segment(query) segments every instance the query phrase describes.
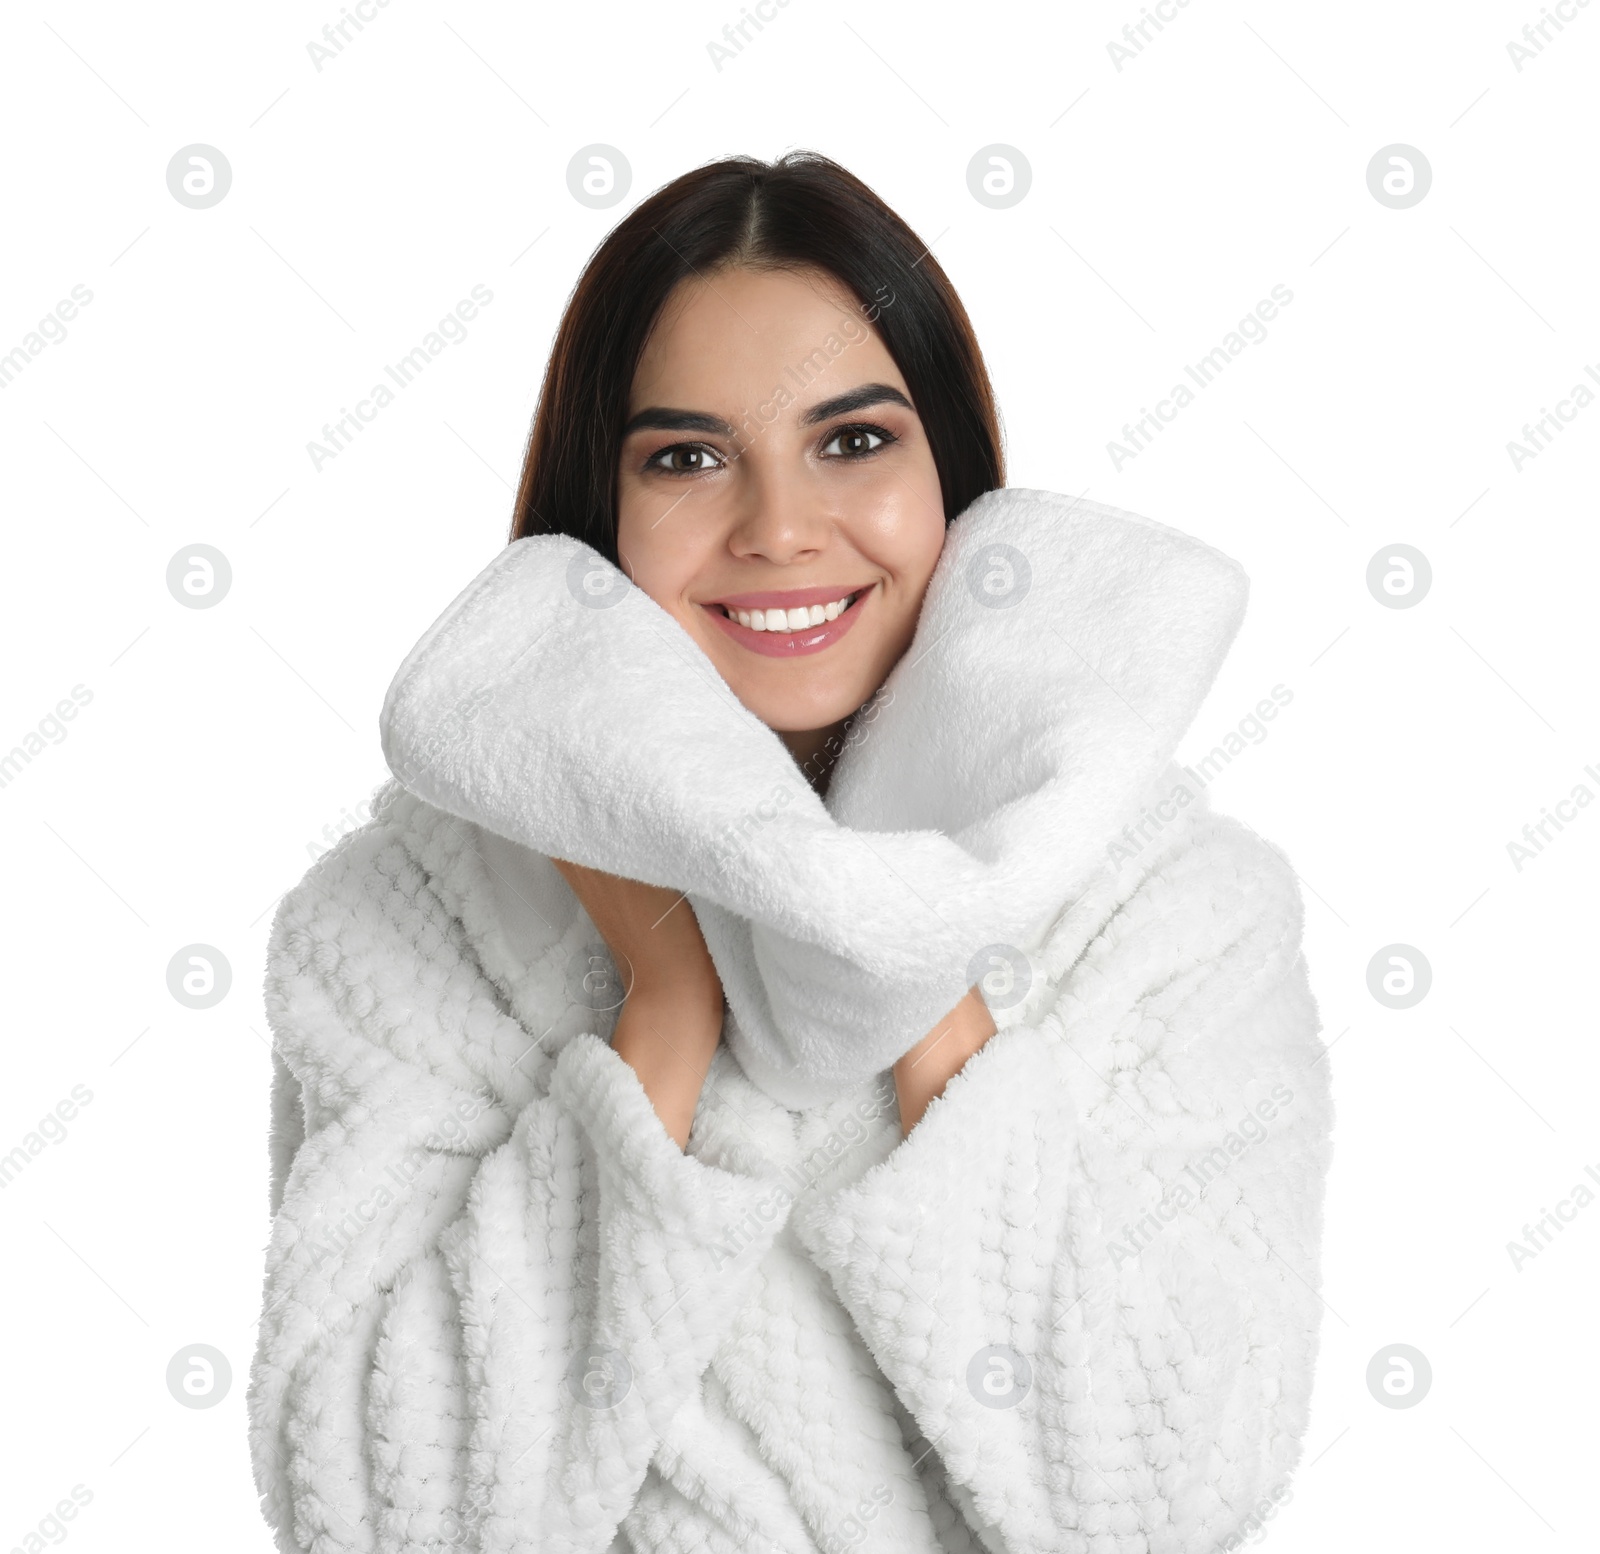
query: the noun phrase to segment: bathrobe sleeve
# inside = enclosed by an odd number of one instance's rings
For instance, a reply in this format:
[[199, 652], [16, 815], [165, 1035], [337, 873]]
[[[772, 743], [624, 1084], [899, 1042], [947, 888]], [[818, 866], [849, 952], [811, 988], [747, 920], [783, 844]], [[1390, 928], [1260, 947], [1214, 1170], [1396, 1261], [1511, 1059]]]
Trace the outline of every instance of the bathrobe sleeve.
[[265, 1002], [274, 1038], [274, 1190], [263, 1312], [248, 1394], [252, 1462], [265, 1513], [282, 1551], [540, 1550], [605, 1554], [639, 1489], [663, 1429], [703, 1372], [751, 1271], [788, 1212], [754, 1156], [712, 1166], [677, 1149], [631, 1069], [594, 1031], [577, 1031], [552, 1054], [510, 1015], [423, 873], [382, 824], [354, 833], [283, 900], [271, 932]]
[[1279, 853], [1235, 821], [1206, 816], [1184, 844], [1163, 856], [1072, 965], [1047, 1016], [998, 1031], [956, 1074], [904, 1141], [853, 1185], [797, 1212], [794, 1222], [947, 1473], [959, 1508], [990, 1553], [1209, 1554], [1276, 1511], [1305, 1430], [1320, 1314], [1317, 1253], [1331, 1119], [1325, 1051], [1300, 949], [1301, 905], [1294, 875]]

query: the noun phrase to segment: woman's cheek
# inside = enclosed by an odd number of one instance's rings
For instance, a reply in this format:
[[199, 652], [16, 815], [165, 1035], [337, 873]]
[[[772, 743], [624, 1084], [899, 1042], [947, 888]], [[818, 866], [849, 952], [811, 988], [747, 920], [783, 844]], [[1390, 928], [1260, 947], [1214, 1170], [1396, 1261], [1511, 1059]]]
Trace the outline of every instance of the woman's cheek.
[[633, 524], [619, 524], [618, 553], [624, 569], [634, 584], [670, 613], [686, 619], [690, 609], [683, 601], [700, 569], [698, 557], [687, 555], [681, 530], [674, 531], [669, 518], [653, 527]]
[[931, 495], [894, 479], [892, 489], [887, 488], [864, 516], [859, 528], [858, 548], [891, 575], [919, 583], [928, 577], [943, 547], [946, 531], [943, 511], [936, 492]]

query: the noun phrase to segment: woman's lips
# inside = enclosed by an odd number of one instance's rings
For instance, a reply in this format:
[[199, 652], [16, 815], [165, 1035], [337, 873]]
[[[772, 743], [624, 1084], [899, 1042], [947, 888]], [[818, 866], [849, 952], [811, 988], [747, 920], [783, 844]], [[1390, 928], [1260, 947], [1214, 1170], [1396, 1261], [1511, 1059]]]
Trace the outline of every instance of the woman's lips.
[[[855, 624], [875, 585], [871, 585], [858, 591], [852, 603], [833, 620], [792, 631], [756, 631], [741, 624], [724, 613], [720, 603], [703, 606], [717, 627], [739, 645], [766, 656], [786, 658], [819, 652], [833, 645]], [[816, 600], [803, 600], [798, 596], [782, 595], [782, 603], [796, 605], [840, 597], [839, 593], [828, 594], [822, 590], [811, 590], [819, 594]], [[758, 595], [740, 596], [735, 607], [754, 608]], [[775, 608], [780, 596], [773, 595]], [[746, 597], [752, 602], [748, 606], [743, 602]]]

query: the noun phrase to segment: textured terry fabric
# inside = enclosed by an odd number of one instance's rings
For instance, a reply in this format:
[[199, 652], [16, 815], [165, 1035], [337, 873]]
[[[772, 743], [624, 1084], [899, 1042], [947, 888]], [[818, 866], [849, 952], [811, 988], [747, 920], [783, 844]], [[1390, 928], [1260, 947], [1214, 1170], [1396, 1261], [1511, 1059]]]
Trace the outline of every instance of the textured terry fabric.
[[[392, 781], [378, 791], [373, 820], [322, 858], [278, 908], [265, 988], [274, 1045], [272, 1226], [261, 1331], [248, 1394], [253, 1465], [280, 1550], [541, 1550], [628, 1554], [697, 1550], [1201, 1554], [1227, 1539], [1289, 1476], [1302, 1448], [1317, 1341], [1321, 1204], [1332, 1116], [1294, 876], [1280, 852], [1191, 791], [1118, 857], [1088, 869], [1075, 843], [1048, 916], [1027, 941], [1032, 983], [903, 1142], [886, 1069], [908, 1041], [856, 1079], [824, 1053], [817, 1098], [797, 1106], [745, 1069], [731, 1018], [682, 1153], [608, 1040], [614, 1016], [573, 1001], [598, 936], [546, 855], [526, 842], [539, 817], [454, 813]], [[761, 846], [884, 845], [879, 822], [923, 828], [927, 880], [956, 858], [940, 836], [986, 836], [969, 879], [1019, 844], [981, 808], [987, 790], [1013, 813], [1044, 814], [1017, 773], [1051, 783], [1053, 703], [1026, 695], [987, 715], [1014, 720], [1007, 762], [986, 776], [981, 753], [928, 741], [942, 714], [975, 705], [962, 676], [945, 674], [933, 593], [918, 629], [923, 655], [866, 739], [846, 753], [825, 813], [788, 832], [765, 826]], [[1161, 713], [1159, 741], [1132, 744], [1105, 698], [1078, 710], [1072, 789], [1088, 807], [1118, 766], [1143, 804], [1183, 783], [1164, 741], [1194, 706]], [[1173, 532], [1098, 508], [1108, 578], [1128, 583], [1141, 532], [1172, 546]], [[838, 902], [774, 921], [769, 949], [849, 934], [827, 919]], [[1207, 642], [1231, 639], [1238, 596], [1225, 590]], [[1056, 867], [1059, 833], [1045, 830], [1029, 861], [1035, 876]], [[1015, 659], [1032, 653], [1039, 623], [1008, 616]], [[772, 1007], [770, 1037], [793, 1054], [807, 1049]], [[701, 921], [733, 908], [690, 894]], [[971, 760], [942, 791], [938, 762]], [[739, 734], [730, 759], [765, 759]], [[997, 1407], [996, 1381], [1026, 1381]], [[1104, 601], [1100, 644], [1118, 639]], [[1216, 669], [1187, 679], [1196, 701]]]
[[1214, 677], [1242, 619], [1248, 583], [1236, 561], [1169, 527], [1049, 492], [1002, 489], [980, 496], [952, 525], [923, 602], [914, 640], [857, 726], [861, 737], [839, 759], [826, 805], [809, 787], [780, 740], [735, 699], [702, 650], [672, 617], [596, 553], [566, 536], [530, 536], [504, 548], [424, 635], [394, 678], [381, 717], [384, 752], [394, 773], [415, 795], [540, 852], [688, 892], [734, 1014], [728, 1042], [750, 1078], [786, 1106], [801, 1107], [851, 1092], [921, 1038], [967, 989], [972, 958], [994, 943], [1027, 947], [1066, 900], [1106, 869], [1106, 839], [1139, 817]]

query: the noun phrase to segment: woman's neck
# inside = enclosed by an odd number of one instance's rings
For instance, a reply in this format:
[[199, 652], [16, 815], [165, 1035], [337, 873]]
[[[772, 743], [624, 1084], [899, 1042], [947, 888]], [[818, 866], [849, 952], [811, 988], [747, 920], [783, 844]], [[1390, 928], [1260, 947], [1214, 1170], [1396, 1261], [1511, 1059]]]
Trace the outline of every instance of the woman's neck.
[[844, 735], [847, 719], [821, 729], [783, 732], [779, 735], [809, 783], [820, 796], [825, 796], [833, 767], [845, 746]]

